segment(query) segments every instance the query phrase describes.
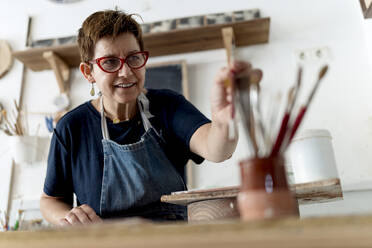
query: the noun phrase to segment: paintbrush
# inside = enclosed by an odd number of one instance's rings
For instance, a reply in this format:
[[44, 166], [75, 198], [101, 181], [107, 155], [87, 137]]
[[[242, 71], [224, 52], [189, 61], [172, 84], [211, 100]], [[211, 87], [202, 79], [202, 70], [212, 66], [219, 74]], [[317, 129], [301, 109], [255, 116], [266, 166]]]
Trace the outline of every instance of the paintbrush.
[[2, 111], [3, 118], [4, 116], [5, 125], [6, 129], [10, 130], [15, 136], [17, 133], [15, 126], [13, 125], [12, 124], [9, 120], [7, 114], [7, 112], [4, 108]]
[[261, 78], [255, 74], [251, 74], [249, 78], [249, 89], [251, 109], [250, 108], [251, 130], [251, 135], [253, 142], [253, 144], [256, 148], [258, 155], [265, 155], [268, 145], [267, 141], [265, 128], [263, 124], [262, 119], [260, 105], [260, 88], [259, 83]]
[[291, 125], [289, 124], [293, 122], [291, 122], [292, 112], [297, 100], [299, 91], [301, 87], [302, 75], [302, 68], [300, 65], [298, 68], [297, 81], [297, 83], [295, 87], [293, 98], [289, 108], [289, 117], [287, 129], [284, 136], [283, 143], [280, 147], [279, 150], [279, 152], [284, 152], [284, 151], [287, 147], [290, 141], [290, 130], [289, 132]]
[[[227, 60], [227, 64], [229, 68], [232, 68], [235, 58], [234, 54], [235, 52], [235, 41], [233, 29], [231, 27], [227, 27], [222, 29], [222, 33], [224, 45], [226, 50]], [[229, 77], [231, 78], [226, 79], [225, 82], [225, 88], [230, 87], [231, 101], [232, 107], [231, 114], [229, 122], [229, 128], [228, 130], [229, 140], [233, 140], [236, 138], [235, 121], [235, 102], [234, 98], [235, 98], [234, 94], [235, 94], [235, 88], [233, 81], [236, 79]]]
[[4, 109], [2, 104], [0, 102], [0, 124], [2, 124], [4, 117], [3, 119], [2, 110]]
[[15, 110], [16, 108], [15, 121], [16, 125], [18, 128], [19, 134], [20, 136], [24, 135], [25, 131], [24, 133], [24, 124], [23, 126], [22, 121], [21, 110], [16, 101], [17, 100], [14, 100]]
[[235, 103], [244, 127], [244, 133], [246, 137], [246, 139], [248, 143], [248, 147], [250, 151], [254, 151], [256, 156], [257, 156], [257, 147], [254, 142], [251, 130], [252, 130], [251, 126], [253, 125], [251, 118], [252, 117], [251, 112], [250, 90], [249, 78], [247, 77], [237, 77], [235, 80], [235, 85], [236, 89], [235, 94]]
[[292, 127], [290, 136], [289, 141], [291, 141], [295, 134], [302, 121], [304, 116], [308, 109], [316, 92], [319, 87], [320, 83], [326, 74], [328, 70], [328, 65], [324, 65], [326, 66], [323, 66], [318, 75], [318, 78], [306, 102], [300, 109], [298, 114], [296, 118]]
[[288, 93], [287, 102], [287, 104], [285, 110], [280, 127], [276, 140], [271, 152], [271, 156], [276, 156], [278, 153], [280, 149], [281, 145], [283, 141], [287, 130], [287, 126], [289, 121], [290, 115], [289, 107], [291, 102], [293, 98], [295, 88], [293, 86]]
[[269, 146], [269, 150], [271, 150], [274, 144], [275, 138], [276, 138], [275, 134], [276, 124], [278, 122], [278, 118], [279, 112], [277, 109], [277, 106], [279, 106], [281, 102], [282, 97], [282, 93], [281, 92], [277, 92], [274, 97], [270, 98], [269, 106], [267, 116], [268, 121], [269, 119], [268, 128], [268, 135], [271, 145]]
[[288, 125], [290, 120], [292, 111], [296, 102], [296, 101], [301, 84], [302, 78], [302, 68], [301, 65], [298, 69], [296, 84], [296, 85], [291, 88], [288, 93], [287, 105], [285, 111], [277, 138], [274, 145], [272, 149], [271, 156], [274, 156], [278, 154], [286, 145], [289, 141], [288, 129]]
[[3, 128], [4, 127], [0, 127], [0, 131], [1, 130], [8, 136], [13, 136], [13, 135], [7, 127]]

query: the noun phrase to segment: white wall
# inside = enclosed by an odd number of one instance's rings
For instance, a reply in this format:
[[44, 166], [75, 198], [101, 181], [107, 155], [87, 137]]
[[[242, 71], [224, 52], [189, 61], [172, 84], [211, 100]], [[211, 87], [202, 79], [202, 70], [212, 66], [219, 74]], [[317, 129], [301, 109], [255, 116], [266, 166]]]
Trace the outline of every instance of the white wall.
[[[365, 43], [365, 36], [372, 37], [368, 35], [368, 23], [363, 19], [358, 0], [317, 0], [309, 1], [287, 0], [232, 0], [228, 1], [204, 0], [181, 0], [177, 1], [165, 0], [110, 1], [86, 0], [78, 3], [61, 5], [51, 3], [46, 0], [0, 1], [0, 38], [10, 42], [14, 50], [23, 49], [26, 33], [27, 16], [32, 15], [33, 21], [31, 35], [34, 40], [55, 37], [74, 35], [84, 19], [92, 12], [117, 6], [129, 12], [140, 13], [145, 22], [202, 14], [252, 8], [260, 8], [263, 17], [271, 17], [270, 39], [268, 44], [256, 45], [239, 49], [240, 57], [249, 60], [264, 71], [262, 86], [273, 90], [286, 89], [294, 82], [295, 70], [293, 55], [295, 50], [313, 47], [327, 46], [331, 49], [333, 56], [328, 76], [321, 87], [301, 128], [324, 128], [329, 129], [333, 137], [337, 165], [344, 189], [371, 188], [372, 163], [372, 154], [370, 150], [372, 146], [372, 88], [368, 52]], [[222, 49], [210, 51], [155, 58], [149, 60], [153, 62], [187, 59], [191, 100], [205, 115], [210, 116], [209, 93], [213, 78], [218, 68], [225, 65], [225, 53]], [[239, 184], [238, 161], [248, 155], [244, 139], [240, 139], [237, 150], [231, 159], [218, 165], [206, 161], [194, 170], [197, 187], [207, 187]], [[52, 71], [34, 72], [28, 71], [25, 92], [25, 101], [29, 112], [52, 112], [51, 102], [54, 96], [58, 94], [58, 88]], [[20, 165], [16, 172], [17, 182], [13, 194], [19, 198], [37, 198], [41, 191], [45, 174], [46, 162], [42, 162], [31, 165]], [[21, 79], [22, 65], [17, 60], [12, 69], [5, 77], [0, 79], [0, 100], [6, 107], [10, 107], [14, 98], [18, 99]], [[77, 70], [73, 70], [71, 89], [72, 105], [76, 106], [89, 98], [89, 87]], [[30, 132], [35, 133], [39, 122], [42, 126], [38, 135], [47, 136], [42, 115], [31, 115], [30, 120]], [[7, 137], [0, 133], [0, 161], [6, 161], [11, 155], [9, 150]], [[310, 70], [304, 73], [304, 84], [310, 84], [315, 80], [316, 71]]]

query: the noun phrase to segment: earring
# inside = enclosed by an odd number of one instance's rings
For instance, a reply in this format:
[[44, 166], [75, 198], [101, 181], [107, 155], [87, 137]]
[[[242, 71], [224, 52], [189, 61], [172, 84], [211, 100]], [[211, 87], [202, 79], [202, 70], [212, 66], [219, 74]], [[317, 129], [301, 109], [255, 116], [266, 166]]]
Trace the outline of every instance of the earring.
[[96, 95], [95, 94], [94, 84], [92, 82], [91, 86], [92, 85], [90, 92], [91, 97], [92, 96]]

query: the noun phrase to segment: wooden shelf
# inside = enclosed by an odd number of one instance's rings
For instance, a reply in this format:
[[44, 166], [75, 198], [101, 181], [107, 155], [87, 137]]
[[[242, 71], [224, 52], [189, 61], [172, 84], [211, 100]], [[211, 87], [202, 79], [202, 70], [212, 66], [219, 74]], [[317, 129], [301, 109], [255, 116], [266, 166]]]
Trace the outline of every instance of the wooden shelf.
[[80, 62], [80, 55], [78, 49], [77, 44], [69, 44], [67, 45], [56, 46], [46, 47], [30, 48], [26, 50], [13, 52], [14, 57], [24, 63], [26, 67], [34, 71], [39, 71], [48, 69], [52, 69], [50, 64], [43, 56], [44, 52], [48, 52], [51, 51], [55, 54], [59, 56], [69, 67], [75, 67], [79, 66]]
[[[339, 178], [334, 178], [308, 183], [296, 184], [291, 186], [291, 190], [296, 193], [295, 194], [299, 204], [306, 204], [326, 202], [338, 200], [341, 200], [343, 196]], [[218, 199], [236, 198], [239, 192], [239, 187], [235, 186], [236, 187], [230, 187], [218, 188], [202, 190], [192, 190], [188, 191], [176, 192], [171, 195], [164, 195], [161, 197], [161, 201], [164, 202], [182, 205], [187, 205], [195, 202]]]
[[[245, 46], [264, 43], [268, 42], [269, 36], [270, 18], [260, 18], [253, 20], [231, 23], [207, 26], [203, 27], [184, 29], [179, 29], [166, 32], [147, 34], [143, 35], [145, 49], [150, 51], [150, 57], [192, 52], [223, 48], [224, 46], [221, 31], [224, 27], [233, 27], [236, 42], [236, 46]], [[77, 44], [69, 44], [67, 45], [54, 46], [38, 48], [31, 48], [26, 50], [13, 52], [14, 57], [24, 63], [26, 67], [34, 71], [39, 71], [48, 69], [52, 69], [50, 64], [43, 56], [43, 52], [52, 51], [70, 67], [77, 67], [80, 63], [80, 57]]]

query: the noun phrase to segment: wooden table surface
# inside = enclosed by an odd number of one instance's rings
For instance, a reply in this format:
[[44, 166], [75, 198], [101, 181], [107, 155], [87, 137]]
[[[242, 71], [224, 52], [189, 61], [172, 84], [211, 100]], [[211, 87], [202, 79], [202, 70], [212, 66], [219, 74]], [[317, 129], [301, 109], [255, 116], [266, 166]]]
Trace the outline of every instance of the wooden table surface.
[[[339, 178], [332, 178], [319, 181], [311, 182], [307, 183], [295, 184], [290, 187], [294, 193], [297, 199], [299, 204], [308, 204], [326, 202], [338, 200], [342, 199], [343, 196]], [[161, 197], [161, 201], [174, 204], [185, 205], [196, 202], [217, 199], [229, 198], [238, 196], [239, 191], [239, 187], [224, 187], [222, 188], [218, 188], [199, 190], [195, 190], [176, 192], [170, 195], [164, 195]]]
[[63, 247], [74, 248], [99, 248], [151, 247], [160, 248], [184, 248], [211, 247], [215, 248], [256, 247], [309, 247], [313, 248], [320, 247], [372, 247], [372, 215], [368, 216], [350, 216], [326, 218], [292, 219], [271, 220], [251, 222], [232, 221], [189, 224], [184, 223], [172, 224], [132, 223], [124, 222], [106, 223], [86, 227], [44, 230], [32, 232], [14, 232], [0, 233], [0, 248], [17, 248], [21, 247], [34, 248], [59, 248]]

